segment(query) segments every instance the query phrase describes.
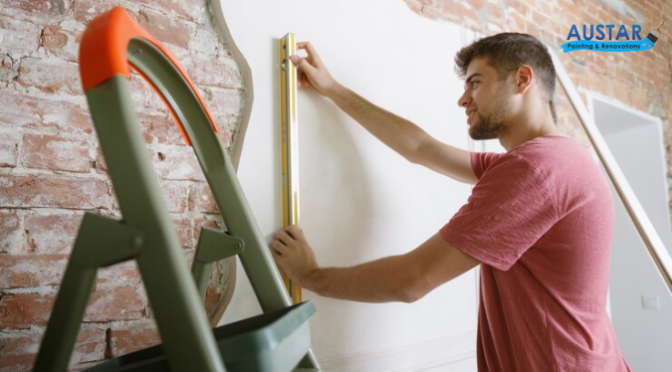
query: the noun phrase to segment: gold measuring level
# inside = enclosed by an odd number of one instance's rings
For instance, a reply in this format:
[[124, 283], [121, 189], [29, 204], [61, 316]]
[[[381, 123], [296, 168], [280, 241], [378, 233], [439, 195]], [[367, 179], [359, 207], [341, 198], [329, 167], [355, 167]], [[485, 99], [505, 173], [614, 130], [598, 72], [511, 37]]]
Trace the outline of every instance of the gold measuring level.
[[[299, 225], [299, 197], [298, 132], [297, 91], [297, 68], [289, 58], [296, 53], [295, 34], [289, 33], [280, 40], [281, 110], [282, 174], [283, 216], [283, 226]], [[293, 282], [283, 272], [283, 279], [294, 304], [302, 302], [301, 288]]]

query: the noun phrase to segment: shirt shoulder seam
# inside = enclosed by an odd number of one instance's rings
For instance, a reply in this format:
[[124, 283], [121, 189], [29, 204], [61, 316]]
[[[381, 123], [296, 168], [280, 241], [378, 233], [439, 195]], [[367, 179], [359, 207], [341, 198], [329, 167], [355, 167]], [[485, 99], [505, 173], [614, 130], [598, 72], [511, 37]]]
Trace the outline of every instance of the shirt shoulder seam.
[[[545, 179], [549, 179], [548, 174], [544, 169], [537, 166], [524, 157], [516, 153], [517, 154], [510, 154], [516, 157], [516, 158], [524, 162], [531, 168], [536, 172], [538, 172]], [[547, 184], [544, 184], [543, 191], [546, 198], [550, 199], [556, 219], [560, 216], [557, 208], [557, 204], [555, 196], [548, 189]]]

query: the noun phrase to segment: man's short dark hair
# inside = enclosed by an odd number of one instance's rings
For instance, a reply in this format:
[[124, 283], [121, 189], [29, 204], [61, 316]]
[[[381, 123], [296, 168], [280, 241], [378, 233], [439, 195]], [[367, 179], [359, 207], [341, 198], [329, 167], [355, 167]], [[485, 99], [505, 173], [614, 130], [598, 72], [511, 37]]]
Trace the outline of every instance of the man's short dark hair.
[[557, 121], [553, 101], [556, 84], [556, 72], [550, 55], [545, 45], [531, 35], [519, 33], [502, 33], [480, 39], [461, 49], [455, 56], [456, 71], [461, 78], [465, 78], [469, 64], [475, 58], [486, 57], [489, 64], [497, 70], [500, 79], [504, 79], [523, 65], [527, 65], [532, 68], [542, 88], [546, 92], [554, 121]]

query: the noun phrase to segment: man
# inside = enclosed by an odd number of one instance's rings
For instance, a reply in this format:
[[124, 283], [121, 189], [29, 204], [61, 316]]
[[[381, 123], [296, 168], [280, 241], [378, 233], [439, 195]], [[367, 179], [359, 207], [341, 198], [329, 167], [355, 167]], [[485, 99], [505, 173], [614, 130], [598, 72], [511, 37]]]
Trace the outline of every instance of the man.
[[280, 231], [271, 245], [275, 261], [300, 286], [324, 296], [364, 302], [416, 301], [432, 290], [480, 264], [481, 276], [477, 356], [479, 371], [573, 371], [608, 372], [631, 371], [622, 356], [606, 311], [606, 300], [609, 275], [609, 250], [613, 233], [614, 207], [607, 182], [587, 151], [570, 138], [562, 136], [556, 127], [552, 99], [555, 89], [555, 70], [545, 46], [530, 35], [504, 33], [482, 39], [460, 50], [455, 57], [457, 70], [465, 80], [464, 92], [457, 103], [465, 109], [470, 136], [477, 140], [497, 138], [507, 151], [503, 154], [467, 152], [439, 142], [417, 126], [366, 101], [334, 80], [310, 43], [299, 43], [297, 48], [306, 50], [307, 58], [291, 57], [298, 66], [301, 86], [311, 86], [320, 94], [329, 98], [376, 137], [410, 161], [422, 165], [460, 181], [475, 184], [467, 204], [436, 234], [411, 252], [347, 268], [321, 268], [301, 230], [294, 225]]

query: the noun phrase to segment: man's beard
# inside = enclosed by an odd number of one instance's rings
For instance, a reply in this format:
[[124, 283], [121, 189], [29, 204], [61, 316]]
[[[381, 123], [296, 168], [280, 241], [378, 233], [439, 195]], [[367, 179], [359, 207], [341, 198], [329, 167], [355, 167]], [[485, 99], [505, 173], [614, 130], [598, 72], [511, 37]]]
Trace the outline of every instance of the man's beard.
[[479, 119], [474, 125], [469, 128], [469, 134], [472, 139], [477, 140], [486, 140], [498, 138], [498, 136], [506, 131], [506, 127], [502, 121], [497, 118], [492, 119], [494, 115], [484, 115], [477, 111]]
[[507, 94], [507, 86], [503, 83], [497, 90], [494, 96], [498, 99], [489, 106], [494, 109], [487, 114], [477, 110], [478, 118], [479, 119], [474, 125], [469, 128], [469, 134], [472, 139], [477, 140], [486, 140], [498, 138], [499, 135], [506, 132], [507, 128], [502, 119], [509, 116], [511, 110], [509, 104], [504, 98]]

